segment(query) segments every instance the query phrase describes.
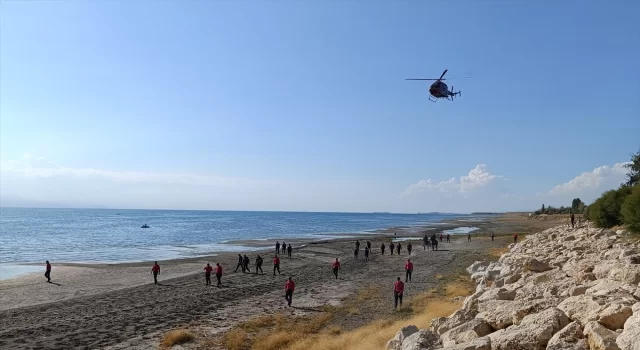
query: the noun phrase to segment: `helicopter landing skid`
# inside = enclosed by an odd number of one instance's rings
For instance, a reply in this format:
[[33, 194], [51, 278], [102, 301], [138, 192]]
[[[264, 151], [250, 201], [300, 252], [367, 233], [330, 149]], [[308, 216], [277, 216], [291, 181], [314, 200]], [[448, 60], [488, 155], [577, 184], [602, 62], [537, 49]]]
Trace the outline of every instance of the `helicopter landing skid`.
[[434, 103], [436, 103], [438, 99], [439, 98], [436, 98], [430, 95], [428, 98], [428, 100]]

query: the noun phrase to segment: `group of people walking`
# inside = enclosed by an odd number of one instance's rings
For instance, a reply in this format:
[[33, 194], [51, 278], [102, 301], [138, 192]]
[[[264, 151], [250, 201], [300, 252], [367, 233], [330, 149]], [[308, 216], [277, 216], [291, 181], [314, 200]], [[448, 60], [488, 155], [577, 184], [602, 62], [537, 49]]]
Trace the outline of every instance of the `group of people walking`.
[[283, 240], [283, 243], [281, 245], [278, 240], [275, 247], [276, 253], [277, 254], [288, 254], [288, 257], [291, 258], [292, 256], [292, 248], [291, 244], [287, 245]]

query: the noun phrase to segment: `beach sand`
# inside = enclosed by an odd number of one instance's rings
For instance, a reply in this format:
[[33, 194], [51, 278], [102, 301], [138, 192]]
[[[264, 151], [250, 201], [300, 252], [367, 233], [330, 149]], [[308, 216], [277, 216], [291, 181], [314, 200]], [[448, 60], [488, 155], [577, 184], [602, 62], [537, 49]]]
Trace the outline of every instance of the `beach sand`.
[[[374, 248], [369, 262], [364, 262], [364, 251], [360, 252], [359, 261], [353, 259], [354, 239], [314, 242], [294, 242], [305, 246], [294, 249], [292, 258], [281, 256], [281, 275], [273, 276], [273, 249], [264, 252], [264, 275], [235, 273], [237, 254], [227, 253], [212, 257], [184, 259], [161, 262], [160, 285], [153, 285], [150, 263], [53, 266], [52, 284], [47, 283], [41, 272], [0, 282], [0, 349], [94, 349], [98, 348], [121, 349], [157, 349], [162, 333], [177, 327], [197, 326], [209, 335], [221, 334], [237, 324], [257, 316], [282, 312], [293, 315], [307, 315], [319, 312], [323, 305], [337, 305], [346, 297], [372, 285], [390, 290], [388, 304], [383, 304], [343, 325], [346, 329], [360, 326], [376, 318], [393, 312], [391, 289], [396, 276], [404, 277], [403, 267], [407, 257], [405, 241], [401, 256], [380, 255], [379, 247], [382, 240], [388, 242], [392, 235], [380, 236], [368, 235], [360, 237], [361, 249], [368, 238]], [[514, 216], [494, 216], [479, 222], [450, 222], [447, 226], [473, 226], [481, 228], [474, 232], [472, 243], [467, 243], [466, 235], [452, 237], [452, 243], [442, 243], [438, 252], [423, 251], [419, 240], [413, 241], [414, 281], [406, 285], [406, 296], [417, 294], [436, 286], [435, 276], [458, 273], [476, 260], [486, 256], [492, 248], [505, 247], [510, 241], [512, 232], [527, 233], [553, 226], [558, 222], [542, 222]], [[214, 264], [219, 261], [224, 268], [223, 287], [206, 286], [202, 269], [207, 262]], [[285, 281], [291, 275], [297, 284], [292, 308], [286, 308], [283, 289]], [[336, 257], [343, 261], [339, 280], [334, 278], [329, 265]], [[487, 236], [489, 230], [510, 235], [497, 238], [493, 243]], [[255, 273], [254, 259], [256, 253], [251, 253], [251, 267]]]

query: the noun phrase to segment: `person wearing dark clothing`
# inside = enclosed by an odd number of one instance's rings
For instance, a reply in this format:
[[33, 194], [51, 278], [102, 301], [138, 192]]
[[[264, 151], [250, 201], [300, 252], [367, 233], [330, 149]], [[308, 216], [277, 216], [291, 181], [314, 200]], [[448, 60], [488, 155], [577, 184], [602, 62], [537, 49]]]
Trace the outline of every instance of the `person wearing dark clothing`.
[[219, 263], [216, 263], [216, 271], [215, 269], [217, 281], [217, 286], [219, 287], [221, 286], [222, 268]]
[[279, 266], [280, 264], [280, 260], [277, 255], [276, 255], [273, 260], [274, 267], [273, 274], [275, 276], [276, 269], [277, 270], [279, 275], [280, 275], [280, 270]]
[[494, 238], [495, 236], [493, 231], [491, 231], [491, 240], [494, 241]]
[[410, 259], [407, 259], [407, 263], [405, 265], [406, 276], [405, 277], [405, 282], [410, 282], [411, 280], [413, 268], [413, 264], [411, 263]]
[[397, 251], [397, 254], [400, 255], [401, 249], [401, 245], [399, 242], [396, 247]]
[[440, 242], [443, 242], [443, 235], [441, 232], [440, 237]]
[[359, 250], [360, 244], [359, 240], [358, 239], [355, 244], [356, 248], [358, 248]]
[[245, 271], [244, 264], [244, 260], [241, 254], [238, 254], [238, 263], [236, 269], [233, 271], [236, 272], [238, 271], [238, 268], [242, 268], [241, 269], [243, 273]]
[[395, 304], [394, 308], [395, 310], [398, 306], [398, 301], [400, 305], [401, 308], [402, 306], [402, 300], [404, 288], [404, 283], [402, 282], [400, 277], [397, 277], [397, 280], [394, 285], [394, 294]]
[[245, 254], [243, 258], [243, 272], [250, 273], [250, 269], [249, 267], [250, 263], [250, 259], [248, 258], [246, 254]]
[[447, 243], [450, 243], [450, 234], [448, 234], [447, 233], [446, 238]]
[[210, 285], [211, 283], [211, 272], [213, 271], [213, 267], [208, 263], [207, 264], [204, 268], [205, 274], [206, 285]]
[[332, 263], [332, 269], [336, 279], [338, 279], [338, 272], [340, 268], [340, 263], [337, 257], [335, 261], [335, 262]]
[[516, 232], [513, 237], [514, 239], [514, 243], [517, 243], [518, 238], [518, 234]]
[[289, 307], [291, 306], [292, 302], [292, 296], [295, 288], [295, 284], [290, 276], [288, 280], [285, 284], [285, 298]]
[[285, 242], [283, 241], [281, 248], [281, 254], [286, 254], [286, 248], [287, 246]]
[[157, 277], [159, 275], [160, 271], [160, 267], [156, 261], [153, 266], [151, 271], [154, 278], [154, 284], [158, 284]]
[[369, 255], [370, 251], [368, 247], [365, 247], [364, 253], [365, 255], [365, 261], [369, 261]]
[[407, 247], [408, 255], [411, 255], [412, 248], [412, 244], [410, 243], [408, 243]]
[[423, 250], [426, 250], [427, 246], [428, 247], [430, 248], [431, 246], [429, 237], [425, 234], [425, 236], [423, 238]]
[[256, 274], [258, 274], [258, 270], [261, 272], [259, 273], [264, 273], [262, 269], [263, 259], [259, 254], [256, 259]]
[[290, 243], [287, 248], [288, 257], [291, 258], [292, 256], [292, 247]]
[[47, 282], [50, 283], [51, 283], [51, 270], [52, 268], [50, 263], [48, 262], [50, 261], [46, 261], [46, 270], [44, 275], [47, 279]]
[[355, 248], [354, 251], [354, 259], [357, 260], [358, 258], [359, 252], [359, 248]]
[[575, 217], [573, 213], [571, 213], [570, 216], [571, 223], [571, 227], [574, 228], [575, 226]]
[[280, 250], [280, 245], [279, 240], [276, 244], [275, 248], [276, 252], [276, 254], [279, 254]]
[[384, 255], [385, 249], [386, 247], [384, 243], [382, 243], [380, 247], [381, 251], [381, 255]]
[[471, 242], [471, 233], [468, 233], [468, 242]]
[[370, 251], [371, 251], [371, 242], [369, 241], [367, 241], [366, 244]]
[[394, 253], [395, 246], [393, 242], [391, 242], [389, 246], [390, 248], [391, 255], [395, 254]]
[[435, 233], [431, 238], [431, 243], [432, 251], [436, 251], [438, 246], [438, 241], [435, 235]]

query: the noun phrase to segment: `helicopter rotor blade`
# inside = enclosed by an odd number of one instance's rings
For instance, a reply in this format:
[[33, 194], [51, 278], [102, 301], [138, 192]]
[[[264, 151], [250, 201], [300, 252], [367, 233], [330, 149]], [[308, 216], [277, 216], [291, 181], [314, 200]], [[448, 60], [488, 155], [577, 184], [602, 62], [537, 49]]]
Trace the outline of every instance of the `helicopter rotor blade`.
[[448, 69], [445, 69], [441, 76], [438, 80], [443, 80], [444, 75], [447, 73]]
[[422, 78], [409, 78], [404, 80], [412, 80], [429, 81], [436, 81], [441, 79]]

